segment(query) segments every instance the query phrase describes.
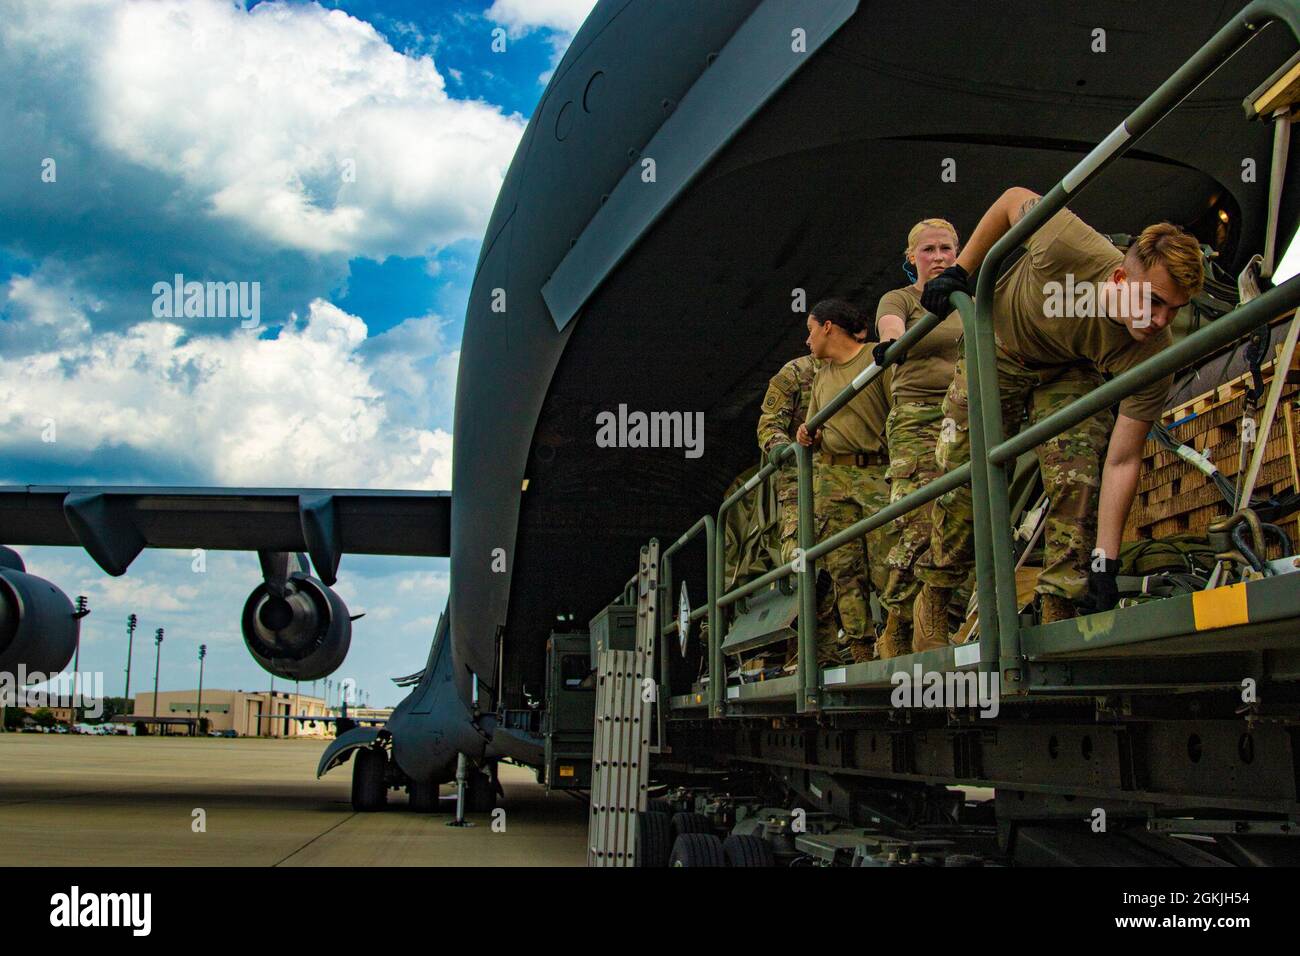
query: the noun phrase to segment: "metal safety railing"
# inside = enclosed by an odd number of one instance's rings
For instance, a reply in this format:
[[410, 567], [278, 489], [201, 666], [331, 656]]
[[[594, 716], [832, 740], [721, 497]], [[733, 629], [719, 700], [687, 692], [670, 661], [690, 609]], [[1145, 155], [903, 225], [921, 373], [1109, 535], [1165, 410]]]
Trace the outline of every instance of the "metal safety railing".
[[[1283, 22], [1300, 44], [1300, 0], [1255, 0], [1237, 14], [1082, 160], [990, 249], [978, 272], [975, 300], [958, 292], [950, 298], [963, 323], [969, 404], [970, 461], [824, 540], [814, 541], [811, 451], [795, 443], [773, 449], [765, 465], [721, 505], [716, 520], [706, 514], [664, 552], [662, 586], [671, 588], [671, 557], [702, 532], [706, 538], [707, 602], [690, 610], [690, 621], [707, 616], [709, 627], [707, 654], [710, 716], [724, 716], [726, 678], [721, 621], [723, 611], [744, 598], [794, 574], [799, 606], [796, 711], [818, 711], [822, 686], [816, 651], [816, 564], [823, 556], [970, 481], [973, 499], [977, 604], [979, 613], [979, 670], [999, 672], [1003, 693], [1018, 693], [1022, 662], [1009, 499], [1005, 469], [1016, 457], [1151, 383], [1170, 374], [1300, 304], [1300, 276], [1289, 279], [1010, 438], [1004, 438], [992, 310], [995, 281], [1005, 259], [1193, 91], [1270, 22]], [[728, 591], [724, 591], [725, 556], [719, 553], [716, 539], [729, 511], [793, 459], [798, 481], [798, 550], [792, 560]], [[871, 364], [805, 425], [813, 433], [943, 320], [928, 313], [888, 347], [881, 365]], [[662, 688], [669, 686], [665, 640], [677, 627], [675, 622], [659, 629]]]

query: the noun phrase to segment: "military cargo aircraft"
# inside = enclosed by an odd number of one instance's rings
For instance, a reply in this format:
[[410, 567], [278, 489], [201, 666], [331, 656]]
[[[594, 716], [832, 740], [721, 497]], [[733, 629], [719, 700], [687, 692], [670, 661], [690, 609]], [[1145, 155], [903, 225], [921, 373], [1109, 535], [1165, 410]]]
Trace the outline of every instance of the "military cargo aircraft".
[[[1047, 191], [1240, 10], [1218, 2], [1075, 4], [1012, 0], [995, 5], [844, 0], [600, 0], [558, 65], [524, 133], [484, 237], [466, 317], [455, 408], [453, 494], [314, 489], [0, 488], [0, 543], [81, 546], [110, 574], [122, 574], [143, 547], [256, 549], [265, 572], [242, 615], [246, 641], [259, 664], [278, 676], [311, 679], [338, 665], [349, 641], [346, 609], [329, 588], [346, 552], [451, 557], [451, 594], [423, 670], [404, 680], [412, 689], [383, 728], [352, 728], [321, 757], [321, 773], [354, 755], [354, 798], [359, 808], [378, 807], [387, 784], [409, 786], [414, 806], [428, 808], [462, 756], [479, 769], [505, 758], [539, 767], [543, 743], [534, 725], [514, 719], [543, 680], [548, 635], [572, 621], [586, 622], [624, 587], [638, 548], [655, 535], [673, 538], [717, 505], [731, 480], [756, 461], [754, 423], [765, 384], [778, 367], [804, 350], [803, 310], [819, 297], [837, 295], [868, 306], [902, 283], [902, 244], [911, 223], [940, 215], [968, 231], [993, 198], [1012, 184]], [[1282, 240], [1295, 234], [1300, 192], [1285, 192], [1270, 224], [1268, 176], [1274, 129], [1242, 115], [1242, 97], [1296, 49], [1285, 25], [1272, 24], [1193, 92], [1182, 106], [1113, 164], [1070, 208], [1104, 233], [1134, 233], [1155, 220], [1179, 222], [1213, 250], [1222, 269], [1235, 276], [1271, 227]], [[5, 630], [0, 632], [0, 666], [57, 667], [71, 652], [70, 604], [53, 585], [26, 576], [13, 560], [2, 570]], [[651, 415], [703, 415], [702, 455], [667, 442], [598, 442], [598, 418], [624, 407]], [[492, 779], [479, 772], [468, 780], [471, 805], [492, 801]]]

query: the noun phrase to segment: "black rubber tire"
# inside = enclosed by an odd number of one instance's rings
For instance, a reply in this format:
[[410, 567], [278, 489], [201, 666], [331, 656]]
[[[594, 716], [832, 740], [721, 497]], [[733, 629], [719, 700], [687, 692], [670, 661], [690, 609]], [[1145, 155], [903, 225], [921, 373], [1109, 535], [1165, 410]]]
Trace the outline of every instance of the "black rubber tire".
[[660, 813], [671, 819], [674, 812], [673, 806], [668, 800], [660, 798], [656, 798], [648, 801], [647, 808], [647, 812]]
[[476, 769], [471, 768], [466, 781], [465, 812], [474, 814], [491, 813], [496, 805], [496, 788], [492, 779], [486, 774]]
[[439, 784], [431, 782], [412, 782], [409, 788], [409, 807], [411, 811], [419, 813], [435, 813], [441, 811], [441, 803], [440, 799], [441, 789]]
[[724, 867], [728, 865], [721, 841], [717, 836], [711, 833], [683, 833], [676, 838], [670, 856], [669, 867]]
[[711, 835], [712, 827], [707, 817], [696, 813], [674, 813], [671, 818], [674, 838], [686, 834], [706, 833]]
[[731, 835], [721, 842], [729, 867], [774, 867], [776, 863], [770, 843], [761, 837], [754, 835]]
[[635, 860], [637, 868], [665, 868], [668, 864], [674, 840], [671, 816], [660, 812], [648, 811], [638, 814], [635, 850]]
[[352, 805], [355, 812], [372, 812], [384, 809], [387, 801], [387, 787], [385, 778], [387, 769], [387, 753], [383, 749], [366, 748], [355, 751], [352, 785]]

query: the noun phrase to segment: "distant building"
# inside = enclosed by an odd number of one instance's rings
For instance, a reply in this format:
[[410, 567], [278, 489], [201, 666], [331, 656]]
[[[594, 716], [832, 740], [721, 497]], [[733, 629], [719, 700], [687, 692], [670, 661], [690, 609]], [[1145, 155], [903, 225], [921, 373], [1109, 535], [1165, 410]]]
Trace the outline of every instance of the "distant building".
[[53, 716], [56, 723], [68, 724], [72, 722], [74, 718], [74, 712], [72, 707], [21, 706], [16, 709], [34, 717], [37, 712], [43, 710], [48, 710]]
[[[284, 719], [292, 716], [323, 717], [327, 715], [325, 703], [321, 698], [287, 692], [275, 691], [273, 699], [268, 691], [250, 692], [235, 690], [211, 689], [204, 687], [202, 698], [202, 714], [195, 714], [198, 703], [196, 689], [158, 692], [157, 717], [202, 717], [208, 719], [210, 731], [233, 730], [241, 736], [308, 737], [333, 736], [332, 724]], [[152, 692], [136, 694], [132, 718], [151, 718], [155, 712]]]

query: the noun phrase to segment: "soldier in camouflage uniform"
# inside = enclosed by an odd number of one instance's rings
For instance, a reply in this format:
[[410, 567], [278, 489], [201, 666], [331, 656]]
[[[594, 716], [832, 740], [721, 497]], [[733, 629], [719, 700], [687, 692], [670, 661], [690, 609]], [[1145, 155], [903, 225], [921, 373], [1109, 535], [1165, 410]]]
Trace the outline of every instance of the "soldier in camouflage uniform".
[[[1024, 242], [1025, 254], [999, 278], [994, 292], [993, 317], [1004, 429], [1009, 435], [1018, 431], [1025, 416], [1036, 422], [1102, 384], [1104, 374], [1119, 375], [1160, 352], [1172, 342], [1167, 323], [1203, 285], [1201, 254], [1196, 240], [1167, 222], [1146, 228], [1125, 254], [1064, 208]], [[1144, 442], [1151, 423], [1161, 415], [1172, 377], [1168, 375], [1121, 399], [1117, 419], [1102, 411], [1036, 448], [1049, 505], [1044, 534], [1045, 565], [1037, 584], [1043, 624], [1068, 619], [1080, 609], [1087, 613], [1110, 609], [1117, 600], [1116, 574], [1123, 526], [1134, 495]], [[916, 567], [923, 586], [914, 606], [914, 649], [948, 644], [947, 602], [974, 556], [972, 492], [964, 486], [935, 500], [930, 548]], [[977, 269], [984, 253], [1040, 200], [1036, 194], [1019, 187], [1008, 190], [988, 211], [956, 263], [928, 282], [920, 298], [927, 309], [948, 307], [953, 292], [968, 291], [969, 270]], [[937, 461], [947, 471], [970, 459], [965, 364], [960, 361], [944, 402]]]
[[[934, 455], [943, 417], [942, 400], [952, 380], [962, 335], [959, 315], [954, 311], [909, 350], [904, 362], [894, 370], [892, 389], [893, 405], [886, 424], [889, 456], [890, 501], [897, 501], [943, 475]], [[876, 360], [882, 362], [884, 349], [927, 314], [919, 300], [924, 284], [954, 262], [958, 251], [957, 229], [943, 219], [927, 219], [917, 223], [909, 232], [905, 254], [913, 284], [884, 294], [877, 308], [876, 319], [879, 338]], [[885, 628], [876, 646], [878, 658], [889, 658], [911, 651], [912, 607], [920, 587], [913, 570], [918, 559], [929, 547], [931, 534], [930, 505], [926, 504], [894, 519], [898, 540], [888, 555], [889, 579], [880, 600], [888, 615]]]
[[[890, 373], [877, 377], [812, 436], [804, 424], [796, 436], [802, 444], [817, 448], [814, 473], [815, 537], [820, 542], [885, 507], [890, 500], [883, 424], [888, 413]], [[866, 586], [868, 580], [879, 595], [887, 580], [886, 559], [894, 538], [888, 526], [830, 552], [821, 562], [833, 585], [819, 603], [818, 666], [871, 660], [875, 632], [870, 622]], [[823, 363], [813, 381], [808, 416], [815, 415], [872, 363], [872, 349], [857, 338], [865, 323], [859, 311], [844, 301], [831, 299], [818, 303], [808, 318], [810, 349]], [[841, 627], [833, 627], [836, 614]]]
[[[1036, 448], [1045, 489], [1052, 501], [1042, 536], [1047, 564], [1039, 576], [1038, 593], [1082, 596], [1087, 589], [1089, 560], [1097, 529], [1097, 498], [1100, 485], [1100, 465], [1114, 421], [1110, 412], [1104, 410]], [[1003, 419], [1008, 437], [1020, 430], [1027, 418], [1030, 425], [1096, 390], [1105, 380], [1093, 367], [1073, 366], [1032, 371], [1000, 354], [998, 364]], [[974, 552], [974, 523], [971, 487], [964, 485], [937, 498], [930, 549], [934, 552], [919, 564], [916, 576], [933, 588], [955, 589], [963, 586]], [[943, 404], [936, 461], [944, 473], [970, 461], [967, 382], [964, 359], [958, 359], [953, 383]], [[936, 645], [926, 641], [921, 649]]]
[[[820, 666], [872, 660], [875, 632], [870, 613], [867, 584], [879, 597], [888, 582], [887, 558], [896, 535], [887, 526], [825, 555], [820, 564], [833, 583], [827, 595], [819, 595], [818, 649]], [[887, 474], [888, 462], [884, 452], [871, 453], [816, 457], [814, 473], [815, 541], [821, 541], [886, 507], [891, 497]], [[835, 628], [834, 616], [839, 618], [839, 629]]]
[[[813, 377], [820, 364], [812, 355], [803, 355], [787, 363], [771, 378], [762, 406], [757, 428], [758, 443], [765, 461], [774, 448], [795, 442], [798, 428], [806, 420]], [[780, 555], [783, 563], [790, 561], [797, 546], [798, 528], [798, 495], [796, 470], [792, 461], [788, 461], [774, 478], [780, 513]]]

